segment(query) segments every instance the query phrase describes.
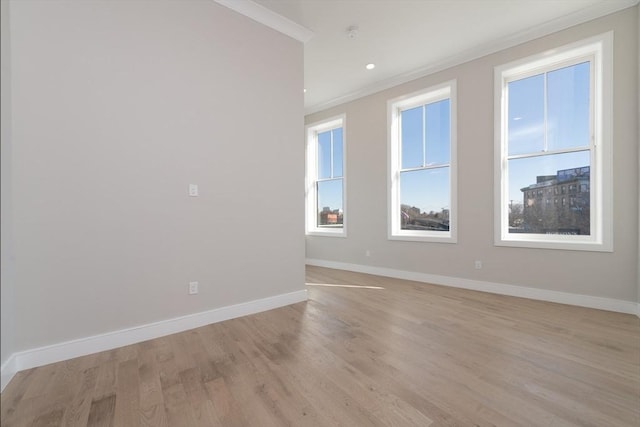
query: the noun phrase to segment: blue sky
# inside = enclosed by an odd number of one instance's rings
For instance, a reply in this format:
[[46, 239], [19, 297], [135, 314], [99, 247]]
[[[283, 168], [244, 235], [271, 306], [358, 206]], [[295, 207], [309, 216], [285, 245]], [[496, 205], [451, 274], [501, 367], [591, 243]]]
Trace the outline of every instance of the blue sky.
[[[541, 74], [509, 83], [509, 112], [508, 121], [509, 155], [519, 155], [570, 148], [589, 146], [589, 63], [586, 62], [550, 72], [545, 75]], [[450, 160], [449, 140], [450, 134], [449, 99], [402, 111], [402, 169], [408, 169], [429, 166], [447, 165]], [[450, 208], [449, 191], [450, 180], [448, 166], [431, 169], [402, 172], [400, 186], [401, 203], [418, 207], [424, 212], [439, 211]], [[509, 160], [509, 199], [522, 204], [523, 195], [520, 189], [535, 183], [538, 175], [555, 175], [558, 170], [590, 165], [589, 151], [577, 152]], [[343, 172], [343, 132], [341, 128], [318, 134], [318, 179], [341, 177]], [[331, 180], [318, 183], [318, 206], [320, 210], [327, 205], [332, 209], [342, 209], [342, 180]], [[547, 88], [546, 117], [545, 121], [545, 83]]]
[[328, 207], [332, 210], [338, 209], [343, 211], [342, 183], [342, 179], [330, 179], [333, 178], [340, 178], [343, 174], [343, 129], [339, 128], [324, 132], [318, 134], [318, 180], [329, 179], [329, 180], [318, 182], [318, 210], [321, 211], [324, 207]]
[[[508, 121], [509, 155], [515, 155], [589, 146], [589, 63], [586, 62], [547, 73], [547, 111], [545, 125], [544, 75], [542, 74], [509, 83], [509, 112]], [[555, 175], [558, 170], [586, 166], [590, 164], [589, 151], [575, 153], [536, 157], [509, 161], [509, 199], [522, 203], [523, 195], [520, 189], [536, 182], [537, 175]]]
[[401, 172], [400, 181], [400, 199], [402, 204], [418, 207], [424, 212], [439, 212], [450, 207], [449, 192], [450, 183], [449, 172], [450, 150], [449, 146], [450, 134], [450, 102], [448, 98], [437, 102], [402, 111], [401, 118], [402, 152], [401, 164], [402, 169], [407, 169], [428, 166], [445, 166], [435, 168]]

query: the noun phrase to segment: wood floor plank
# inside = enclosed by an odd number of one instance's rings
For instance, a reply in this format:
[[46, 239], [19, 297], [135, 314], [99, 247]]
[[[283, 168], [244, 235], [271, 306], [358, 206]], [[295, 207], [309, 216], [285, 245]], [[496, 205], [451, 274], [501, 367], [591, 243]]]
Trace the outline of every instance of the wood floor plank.
[[114, 360], [109, 360], [102, 363], [99, 368], [96, 386], [94, 390], [93, 400], [99, 400], [105, 397], [115, 395], [116, 391], [118, 361]]
[[124, 426], [135, 425], [139, 422], [140, 412], [139, 395], [140, 397], [138, 360], [134, 358], [128, 358], [118, 366], [117, 381], [117, 387], [114, 418], [114, 422], [116, 426]]
[[307, 267], [309, 301], [285, 307], [18, 373], [1, 395], [1, 427], [34, 426], [220, 426], [230, 427], [329, 426], [593, 426], [640, 427], [640, 319], [635, 316], [315, 267]]
[[12, 381], [7, 385], [5, 389], [0, 395], [0, 421], [3, 426], [18, 425], [19, 421], [23, 423], [26, 416], [26, 406], [23, 402], [23, 398], [30, 386], [35, 376], [36, 369], [29, 369], [16, 374]]
[[180, 359], [183, 368], [185, 362], [188, 358], [187, 354], [176, 357], [176, 351], [180, 352], [181, 348], [174, 348], [172, 344], [176, 341], [170, 336], [162, 339], [163, 349], [167, 344], [170, 348], [170, 352], [163, 351], [158, 365], [158, 369], [167, 424], [170, 426], [178, 425], [187, 426], [196, 426], [198, 424], [194, 410], [189, 404], [186, 392], [180, 375], [180, 371], [176, 360]]
[[114, 418], [116, 403], [116, 397], [115, 393], [110, 395], [104, 396], [97, 400], [92, 401], [88, 418], [87, 425], [89, 427], [110, 427], [114, 426]]
[[197, 366], [189, 369], [181, 371], [179, 375], [189, 404], [193, 409], [194, 418], [197, 424], [203, 426], [222, 426], [222, 425], [216, 414], [215, 408], [210, 398], [207, 390], [202, 380], [202, 374]]
[[61, 425], [62, 419], [64, 414], [64, 410], [60, 408], [44, 414], [38, 416], [31, 425], [33, 427], [53, 427]]
[[63, 425], [70, 426], [86, 426], [87, 424], [92, 401], [91, 400], [97, 383], [97, 379], [99, 368], [95, 366], [83, 371], [80, 376], [81, 378], [81, 385], [74, 397], [71, 403], [66, 409], [62, 423]]
[[140, 426], [157, 427], [165, 427], [169, 426], [168, 421], [166, 415], [165, 408], [163, 404], [159, 404], [145, 409], [141, 407], [140, 420]]
[[140, 392], [139, 401], [140, 409], [151, 414], [156, 413], [155, 409], [158, 405], [162, 406], [163, 402], [162, 389], [156, 356], [156, 352], [159, 347], [153, 345], [152, 342], [141, 343], [140, 349], [138, 355], [138, 366], [139, 388]]
[[239, 427], [249, 425], [243, 413], [241, 404], [234, 397], [231, 393], [223, 377], [219, 377], [205, 383], [208, 394], [215, 410], [216, 416], [223, 426], [228, 427]]

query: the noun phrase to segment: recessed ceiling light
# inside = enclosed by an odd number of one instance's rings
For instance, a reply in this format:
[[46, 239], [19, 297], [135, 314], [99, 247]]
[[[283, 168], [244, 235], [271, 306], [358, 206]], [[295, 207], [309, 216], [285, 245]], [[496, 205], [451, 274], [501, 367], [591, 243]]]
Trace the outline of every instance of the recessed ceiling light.
[[375, 64], [371, 63], [370, 63], [366, 65], [366, 69], [369, 70], [371, 70], [375, 68]]
[[304, 87], [303, 92], [306, 93], [307, 91], [306, 87], [305, 89]]

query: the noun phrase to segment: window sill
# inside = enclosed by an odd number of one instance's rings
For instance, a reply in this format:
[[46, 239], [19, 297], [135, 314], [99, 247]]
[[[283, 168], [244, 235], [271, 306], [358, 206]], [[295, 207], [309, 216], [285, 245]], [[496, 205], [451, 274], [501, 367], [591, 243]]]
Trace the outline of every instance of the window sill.
[[457, 243], [457, 238], [449, 234], [444, 236], [426, 235], [422, 235], [415, 233], [409, 233], [405, 234], [391, 234], [388, 236], [388, 240], [403, 241], [427, 242], [436, 243], [446, 243], [453, 244]]
[[309, 231], [306, 232], [306, 236], [323, 237], [334, 237], [345, 238], [347, 237], [346, 230], [342, 229], [338, 230], [320, 230], [317, 229]]
[[494, 242], [495, 246], [541, 249], [564, 250], [582, 251], [603, 252], [613, 252], [613, 245], [610, 243], [605, 243], [597, 241], [587, 240], [574, 240], [546, 239], [542, 238], [538, 235], [530, 235], [530, 238], [523, 236], [523, 239], [512, 239], [506, 238], [498, 239]]

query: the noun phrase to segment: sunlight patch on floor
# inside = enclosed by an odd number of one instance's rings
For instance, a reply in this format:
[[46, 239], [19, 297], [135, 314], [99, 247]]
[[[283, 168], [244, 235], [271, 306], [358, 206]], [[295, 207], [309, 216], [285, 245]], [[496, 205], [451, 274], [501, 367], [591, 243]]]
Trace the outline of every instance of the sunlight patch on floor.
[[386, 288], [377, 286], [355, 285], [337, 284], [330, 284], [310, 283], [306, 283], [307, 286], [313, 286], [334, 287], [353, 288], [374, 289], [379, 289], [383, 290]]

